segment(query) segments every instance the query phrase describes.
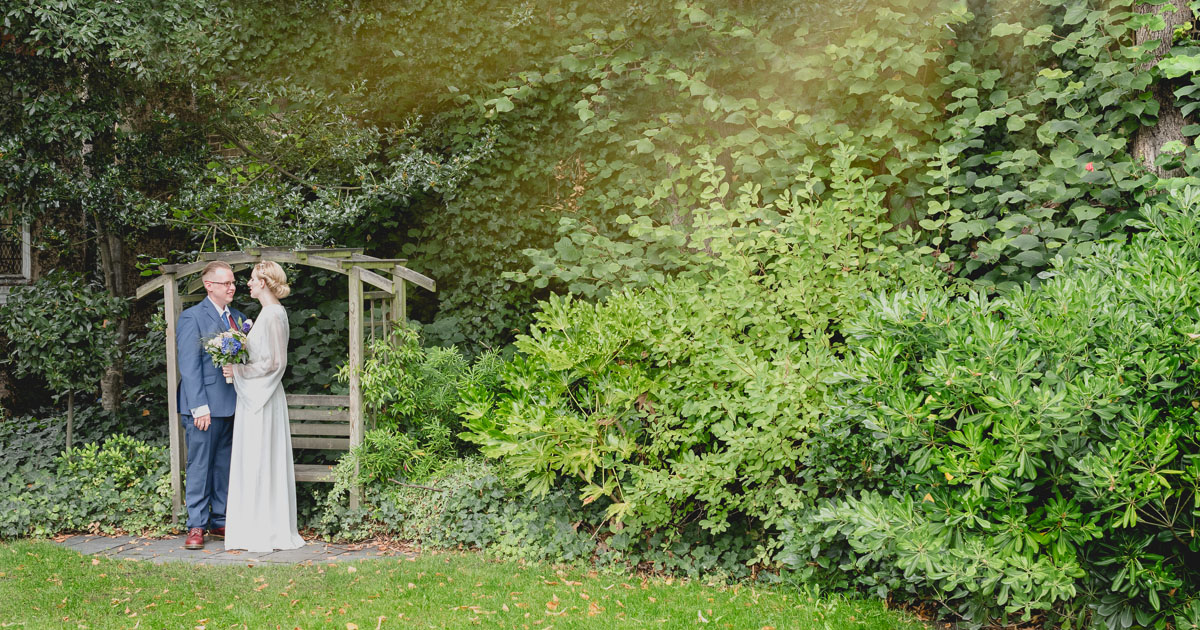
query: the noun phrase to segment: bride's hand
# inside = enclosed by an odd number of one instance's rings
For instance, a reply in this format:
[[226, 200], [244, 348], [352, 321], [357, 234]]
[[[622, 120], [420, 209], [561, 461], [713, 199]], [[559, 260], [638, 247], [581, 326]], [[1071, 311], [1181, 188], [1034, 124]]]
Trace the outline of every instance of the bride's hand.
[[223, 365], [222, 368], [222, 373], [226, 378], [230, 378], [234, 376], [233, 367], [232, 365]]

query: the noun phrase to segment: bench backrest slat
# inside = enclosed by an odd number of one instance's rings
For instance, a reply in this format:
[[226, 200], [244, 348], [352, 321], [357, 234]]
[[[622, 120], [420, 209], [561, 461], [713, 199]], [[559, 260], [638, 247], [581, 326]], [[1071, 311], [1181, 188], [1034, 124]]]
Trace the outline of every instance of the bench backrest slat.
[[292, 448], [301, 448], [331, 450], [349, 450], [350, 446], [350, 442], [348, 438], [341, 439], [337, 438], [322, 438], [296, 437], [292, 436]]
[[289, 418], [291, 421], [304, 420], [313, 420], [349, 423], [349, 409], [317, 409], [302, 407], [288, 407]]
[[298, 423], [293, 421], [290, 425], [290, 434], [293, 436], [325, 436], [344, 437], [348, 438], [350, 434], [350, 428], [348, 423]]
[[287, 394], [286, 398], [289, 406], [303, 407], [314, 406], [337, 407], [349, 407], [350, 400], [348, 395], [315, 395]]

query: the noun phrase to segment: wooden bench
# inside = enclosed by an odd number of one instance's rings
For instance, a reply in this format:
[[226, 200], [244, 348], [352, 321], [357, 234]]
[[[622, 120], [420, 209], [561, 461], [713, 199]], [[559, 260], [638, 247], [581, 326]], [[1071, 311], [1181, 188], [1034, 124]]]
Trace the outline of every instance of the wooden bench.
[[[315, 449], [348, 451], [352, 445], [352, 431], [349, 407], [351, 397], [344, 395], [296, 395], [288, 394], [287, 401], [293, 449]], [[297, 482], [333, 482], [332, 464], [295, 464], [295, 478]]]

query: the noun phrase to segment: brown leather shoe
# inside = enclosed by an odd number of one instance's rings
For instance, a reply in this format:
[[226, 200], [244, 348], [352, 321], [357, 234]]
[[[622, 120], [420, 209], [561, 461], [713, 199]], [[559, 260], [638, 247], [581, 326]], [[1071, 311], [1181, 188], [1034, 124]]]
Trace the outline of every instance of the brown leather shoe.
[[204, 548], [204, 529], [196, 527], [198, 528], [190, 528], [184, 545], [185, 549], [194, 550], [199, 550]]
[[225, 527], [219, 527], [215, 528], [210, 528], [207, 533], [211, 537], [215, 538], [224, 539], [225, 537]]

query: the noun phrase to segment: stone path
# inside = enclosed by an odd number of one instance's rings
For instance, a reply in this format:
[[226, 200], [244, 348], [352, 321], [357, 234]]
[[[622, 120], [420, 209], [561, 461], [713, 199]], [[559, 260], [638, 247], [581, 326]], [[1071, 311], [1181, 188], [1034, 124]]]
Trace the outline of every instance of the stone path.
[[206, 539], [205, 550], [188, 550], [183, 547], [185, 535], [159, 539], [139, 538], [126, 536], [110, 537], [90, 535], [76, 535], [54, 540], [58, 544], [86, 555], [99, 555], [112, 558], [142, 560], [157, 563], [176, 561], [204, 565], [243, 565], [345, 562], [370, 559], [411, 557], [415, 554], [363, 545], [339, 545], [310, 540], [304, 547], [294, 550], [255, 553], [243, 551], [225, 551], [222, 540]]

